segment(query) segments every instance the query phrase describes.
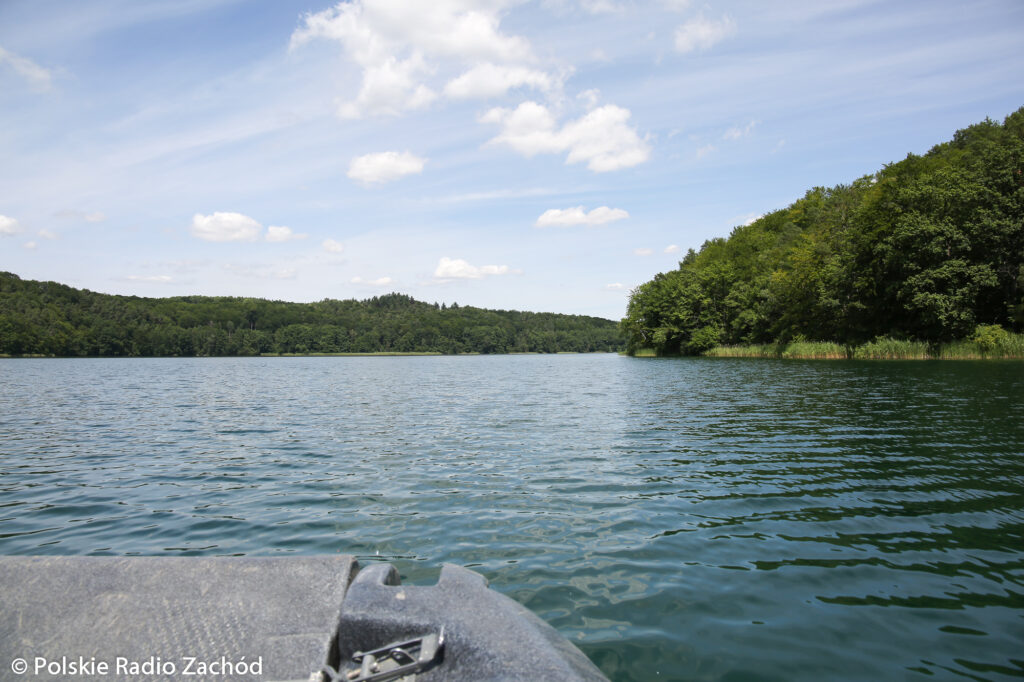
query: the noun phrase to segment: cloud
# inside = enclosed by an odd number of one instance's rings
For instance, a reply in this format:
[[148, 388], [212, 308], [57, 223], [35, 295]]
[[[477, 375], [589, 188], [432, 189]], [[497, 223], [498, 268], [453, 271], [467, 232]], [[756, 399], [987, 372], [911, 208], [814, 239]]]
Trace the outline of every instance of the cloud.
[[285, 280], [286, 279], [295, 279], [297, 276], [297, 270], [293, 268], [268, 265], [246, 264], [225, 264], [224, 269], [236, 275], [249, 278]]
[[322, 243], [322, 248], [329, 253], [339, 254], [343, 252], [344, 248], [343, 244], [333, 239], [327, 238]]
[[455, 279], [479, 279], [491, 275], [502, 275], [514, 273], [507, 265], [494, 265], [474, 266], [462, 259], [453, 259], [442, 256], [434, 273], [434, 279], [442, 281], [447, 281]]
[[85, 222], [94, 223], [102, 222], [106, 219], [106, 215], [101, 212], [87, 212], [76, 209], [63, 209], [54, 213], [54, 217], [71, 220], [84, 220]]
[[708, 49], [736, 32], [736, 25], [728, 15], [717, 21], [707, 19], [702, 16], [695, 17], [676, 28], [674, 45], [676, 50], [681, 53], [687, 53], [697, 50], [704, 50]]
[[196, 237], [205, 241], [216, 242], [254, 242], [262, 238], [269, 242], [283, 242], [306, 238], [307, 234], [296, 234], [291, 228], [283, 226], [270, 226], [263, 236], [263, 226], [256, 220], [243, 214], [232, 212], [215, 212], [207, 216], [198, 213], [194, 215], [190, 231]]
[[37, 248], [37, 243], [33, 241], [29, 241], [23, 244], [23, 248], [30, 250], [33, 250]]
[[308, 235], [293, 232], [291, 228], [284, 226], [269, 226], [267, 230], [266, 241], [271, 242], [285, 242], [295, 240], [305, 239]]
[[52, 72], [27, 58], [19, 56], [0, 47], [0, 66], [5, 64], [10, 66], [17, 74], [26, 80], [32, 89], [38, 92], [48, 91], [52, 85]]
[[358, 276], [351, 278], [350, 282], [354, 284], [374, 287], [385, 286], [392, 284], [394, 280], [390, 277], [386, 276], [370, 280], [366, 280]]
[[697, 149], [696, 154], [696, 159], [701, 159], [718, 149], [712, 144], [707, 144]]
[[485, 201], [522, 198], [552, 195], [559, 192], [550, 187], [529, 187], [527, 188], [508, 188], [436, 197], [430, 197], [434, 201], [452, 203], [457, 203], [475, 201]]
[[593, 14], [614, 13], [623, 9], [610, 0], [580, 0], [581, 7], [586, 11]]
[[638, 256], [649, 256], [653, 254], [653, 249], [644, 247], [642, 248], [638, 248], [634, 249], [633, 253]]
[[[470, 74], [483, 63], [522, 65], [535, 61], [529, 43], [521, 37], [507, 35], [500, 30], [501, 13], [513, 0], [492, 0], [488, 2], [468, 2], [464, 0], [435, 0], [431, 2], [410, 3], [393, 0], [356, 0], [339, 3], [331, 9], [305, 15], [302, 25], [290, 36], [292, 50], [316, 38], [340, 42], [348, 58], [362, 68], [362, 82], [356, 99], [341, 103], [337, 113], [344, 118], [397, 114], [426, 106], [438, 96], [426, 81], [437, 73], [439, 64], [471, 64]], [[476, 96], [468, 93], [480, 92], [480, 84], [471, 77], [454, 87], [453, 96]]]
[[625, 289], [624, 285], [621, 283], [615, 282], [617, 283], [611, 283], [606, 285], [604, 289], [611, 291], [619, 291]]
[[402, 61], [389, 56], [382, 64], [366, 67], [363, 84], [355, 101], [340, 104], [337, 111], [339, 117], [346, 119], [360, 118], [366, 115], [397, 115], [406, 110], [422, 109], [437, 97], [436, 92], [425, 86], [416, 82], [419, 76], [429, 71], [419, 54]]
[[723, 135], [723, 139], [735, 140], [745, 136], [749, 135], [759, 122], [755, 120], [751, 120], [745, 127], [733, 127], [728, 129]]
[[262, 225], [250, 217], [239, 213], [231, 212], [216, 212], [206, 217], [198, 213], [194, 215], [190, 232], [201, 240], [214, 242], [253, 241], [258, 239], [262, 230]]
[[351, 179], [368, 184], [388, 182], [398, 179], [406, 175], [421, 173], [427, 160], [416, 156], [408, 152], [401, 152], [390, 151], [370, 154], [354, 158], [351, 163], [347, 175]]
[[630, 214], [622, 209], [614, 209], [604, 206], [586, 212], [583, 206], [564, 209], [550, 209], [544, 212], [537, 220], [535, 224], [538, 227], [558, 226], [563, 227], [578, 225], [596, 226], [627, 218]]
[[677, 245], [673, 244], [666, 247], [663, 251], [666, 254], [673, 254], [677, 253], [681, 251], [681, 247]]
[[38, 236], [45, 239], [50, 240], [55, 240], [59, 238], [57, 234], [47, 229], [43, 228], [38, 231]]
[[511, 88], [528, 87], [547, 92], [552, 90], [561, 83], [545, 72], [520, 66], [506, 66], [496, 65], [488, 62], [476, 66], [447, 83], [444, 89], [444, 94], [449, 97], [459, 99], [496, 97], [506, 94]]
[[154, 275], [150, 276], [130, 275], [123, 278], [129, 281], [152, 283], [169, 283], [173, 281], [173, 277], [166, 275]]
[[0, 235], [9, 236], [20, 233], [22, 229], [16, 219], [0, 214]]
[[503, 130], [487, 144], [504, 145], [527, 157], [542, 153], [567, 153], [566, 163], [586, 162], [589, 169], [596, 172], [605, 172], [638, 165], [649, 159], [650, 147], [627, 123], [631, 114], [629, 110], [613, 105], [608, 105], [593, 109], [580, 118], [569, 122], [558, 129], [554, 117], [547, 107], [532, 101], [521, 103], [516, 109], [493, 108], [481, 117], [480, 122], [500, 124]]
[[600, 89], [592, 88], [581, 92], [576, 95], [577, 100], [583, 102], [588, 111], [596, 107], [600, 97]]

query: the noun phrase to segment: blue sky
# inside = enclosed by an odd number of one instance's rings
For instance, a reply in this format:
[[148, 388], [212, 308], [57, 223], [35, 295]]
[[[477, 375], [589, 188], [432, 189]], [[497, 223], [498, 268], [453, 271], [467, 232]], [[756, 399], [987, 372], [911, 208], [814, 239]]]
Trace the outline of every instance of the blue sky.
[[2, 1], [0, 14], [0, 270], [104, 292], [146, 296], [239, 295], [298, 301], [371, 296], [398, 290], [423, 301], [622, 317], [631, 288], [674, 266], [685, 251], [800, 197], [810, 186], [843, 184], [951, 137], [955, 130], [988, 117], [999, 120], [1024, 104], [1024, 4], [1018, 0], [766, 2], [759, 1], [501, 0], [356, 0], [352, 2], [201, 0]]

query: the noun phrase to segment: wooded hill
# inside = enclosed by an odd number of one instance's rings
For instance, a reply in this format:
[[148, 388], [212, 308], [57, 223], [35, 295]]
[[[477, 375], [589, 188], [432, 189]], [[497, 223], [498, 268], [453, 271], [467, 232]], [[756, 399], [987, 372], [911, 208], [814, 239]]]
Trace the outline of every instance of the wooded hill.
[[156, 299], [102, 294], [50, 282], [23, 280], [12, 273], [0, 273], [0, 355], [107, 356], [227, 356], [269, 353], [351, 353], [404, 352], [475, 353], [619, 351], [625, 345], [616, 322], [595, 317], [482, 309], [468, 306], [429, 304], [395, 293], [364, 300], [327, 300], [305, 304], [250, 298], [188, 296]]
[[939, 144], [922, 156], [912, 154], [848, 185], [814, 188], [794, 204], [734, 229], [729, 237], [706, 241], [697, 253], [690, 249], [676, 270], [659, 274], [633, 291], [622, 326], [631, 352], [653, 349], [657, 354], [698, 354], [720, 345], [786, 343], [796, 340], [830, 341], [850, 347], [881, 338], [904, 339], [934, 344], [971, 337], [978, 329], [1020, 332], [1024, 326], [1024, 106], [999, 123], [987, 120], [957, 132], [951, 141]]

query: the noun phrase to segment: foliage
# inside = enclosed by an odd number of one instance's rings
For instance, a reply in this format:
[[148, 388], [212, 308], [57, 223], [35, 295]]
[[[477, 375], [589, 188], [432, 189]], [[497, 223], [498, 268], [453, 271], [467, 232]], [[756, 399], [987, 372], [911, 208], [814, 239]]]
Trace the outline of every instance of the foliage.
[[981, 351], [986, 352], [990, 352], [994, 351], [1005, 344], [1009, 336], [1008, 332], [998, 325], [979, 325], [975, 330], [970, 340], [976, 344]]
[[596, 317], [482, 309], [468, 306], [429, 304], [395, 293], [362, 301], [326, 299], [316, 303], [303, 304], [248, 298], [191, 296], [156, 299], [100, 294], [55, 283], [24, 280], [10, 273], [0, 273], [0, 355], [104, 356], [224, 356], [272, 353], [474, 353], [619, 351], [624, 343], [616, 323]]
[[[981, 325], [1016, 331], [1024, 330], [1024, 106], [1001, 124], [988, 120], [957, 132], [952, 141], [938, 145], [923, 156], [911, 155], [849, 185], [813, 188], [791, 206], [734, 229], [727, 239], [710, 239], [697, 252], [690, 250], [675, 270], [660, 274], [633, 290], [622, 325], [630, 352], [649, 347], [659, 354], [726, 354], [722, 347], [777, 345], [810, 338], [837, 345], [827, 355], [866, 344], [880, 353], [897, 352], [894, 339], [931, 346], [967, 338]], [[991, 344], [988, 335], [975, 343]]]

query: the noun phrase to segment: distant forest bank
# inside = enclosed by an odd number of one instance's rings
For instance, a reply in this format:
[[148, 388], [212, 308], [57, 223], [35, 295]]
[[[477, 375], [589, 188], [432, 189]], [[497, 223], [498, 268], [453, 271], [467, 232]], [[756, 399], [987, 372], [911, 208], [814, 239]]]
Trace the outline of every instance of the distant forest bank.
[[406, 295], [394, 293], [361, 301], [327, 299], [314, 303], [294, 303], [253, 298], [195, 296], [155, 298], [101, 294], [56, 283], [27, 280], [6, 272], [0, 274], [0, 356], [115, 357], [231, 356], [343, 354], [413, 354], [615, 352], [626, 347], [618, 322], [596, 317], [483, 309], [474, 307], [420, 302]]
[[912, 154], [848, 185], [815, 188], [788, 207], [768, 214], [686, 254], [676, 270], [660, 274], [633, 290], [623, 324], [629, 354], [857, 358], [1024, 358], [1024, 166], [1024, 106], [1000, 123], [988, 120], [956, 132], [952, 140], [938, 145], [922, 156]]

